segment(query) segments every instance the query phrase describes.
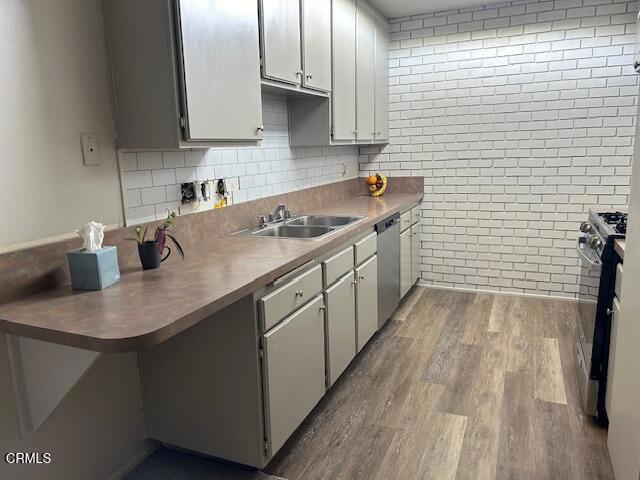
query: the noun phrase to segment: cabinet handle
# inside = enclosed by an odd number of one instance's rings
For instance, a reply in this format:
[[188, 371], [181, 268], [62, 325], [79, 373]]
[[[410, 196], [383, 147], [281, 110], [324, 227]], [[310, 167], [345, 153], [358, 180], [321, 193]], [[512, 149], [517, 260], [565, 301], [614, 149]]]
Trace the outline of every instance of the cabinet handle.
[[358, 283], [357, 279], [354, 279], [351, 283], [352, 286], [356, 286]]
[[325, 305], [321, 305], [319, 308], [320, 311], [324, 311], [326, 310], [326, 306]]
[[614, 313], [612, 309], [607, 308], [607, 315], [610, 316]]
[[301, 70], [296, 72], [296, 77], [300, 77], [304, 74], [303, 73]]
[[257, 131], [262, 132], [264, 131], [264, 127], [265, 126], [261, 125], [257, 127], [256, 130]]
[[365, 280], [365, 276], [363, 275], [359, 275], [358, 278], [360, 281], [364, 281]]
[[306, 77], [308, 80], [312, 79], [312, 75], [311, 74], [307, 74]]
[[298, 290], [295, 294], [296, 297], [303, 297], [304, 295], [304, 294], [303, 290]]

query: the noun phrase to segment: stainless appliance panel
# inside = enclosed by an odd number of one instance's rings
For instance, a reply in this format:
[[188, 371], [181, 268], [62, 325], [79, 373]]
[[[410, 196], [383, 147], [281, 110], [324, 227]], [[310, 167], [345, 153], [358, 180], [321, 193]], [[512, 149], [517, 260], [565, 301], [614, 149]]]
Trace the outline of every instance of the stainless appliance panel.
[[590, 365], [596, 319], [597, 307], [602, 264], [600, 259], [596, 252], [591, 249], [588, 245], [585, 236], [580, 236], [577, 245], [577, 249], [580, 260], [580, 268], [578, 282], [578, 315], [579, 319], [578, 332], [579, 340], [582, 346], [586, 364]]
[[400, 297], [400, 233], [399, 214], [388, 218], [376, 225], [377, 237], [378, 265], [378, 325], [379, 329], [384, 324], [399, 305]]

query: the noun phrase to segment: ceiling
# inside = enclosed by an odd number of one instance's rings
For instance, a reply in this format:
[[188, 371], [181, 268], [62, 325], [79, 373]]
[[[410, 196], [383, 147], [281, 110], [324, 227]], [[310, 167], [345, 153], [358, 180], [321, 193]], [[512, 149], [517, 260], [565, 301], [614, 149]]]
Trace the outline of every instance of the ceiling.
[[376, 7], [379, 11], [389, 18], [394, 18], [420, 14], [433, 12], [453, 10], [459, 8], [465, 8], [493, 3], [497, 0], [370, 0], [370, 3]]

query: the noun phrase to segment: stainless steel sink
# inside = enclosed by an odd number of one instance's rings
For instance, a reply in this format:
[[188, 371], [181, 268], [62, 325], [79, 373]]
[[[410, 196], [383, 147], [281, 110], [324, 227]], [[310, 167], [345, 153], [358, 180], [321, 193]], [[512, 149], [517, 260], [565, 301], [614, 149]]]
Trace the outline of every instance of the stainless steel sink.
[[256, 236], [279, 237], [294, 238], [316, 238], [331, 232], [335, 229], [325, 226], [301, 226], [286, 224], [265, 228], [252, 234]]
[[302, 225], [325, 226], [329, 226], [331, 227], [347, 225], [361, 219], [363, 217], [351, 216], [333, 216], [311, 215], [304, 215], [291, 220], [286, 225]]
[[299, 215], [288, 219], [267, 223], [262, 226], [237, 232], [233, 235], [244, 235], [275, 238], [313, 239], [319, 239], [349, 225], [350, 225], [367, 217], [355, 216], [334, 216], [312, 215]]

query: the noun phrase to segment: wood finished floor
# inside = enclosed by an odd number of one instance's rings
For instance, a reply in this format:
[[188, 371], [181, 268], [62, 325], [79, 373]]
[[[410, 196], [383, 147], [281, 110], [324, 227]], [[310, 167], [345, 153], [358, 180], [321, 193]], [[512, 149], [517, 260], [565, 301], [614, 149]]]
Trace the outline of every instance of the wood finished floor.
[[478, 293], [469, 293], [417, 288], [396, 312], [385, 328], [375, 336], [264, 471], [292, 480], [335, 479], [547, 479], [580, 480], [613, 478], [606, 442], [606, 431], [594, 425], [581, 409], [574, 368], [573, 344], [576, 308], [573, 302]]

